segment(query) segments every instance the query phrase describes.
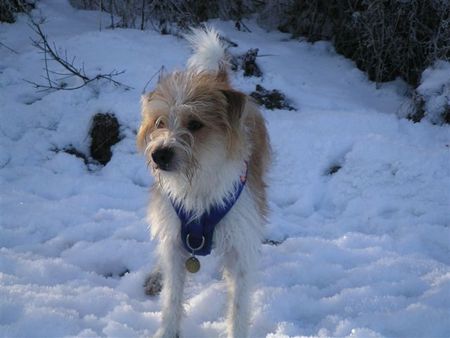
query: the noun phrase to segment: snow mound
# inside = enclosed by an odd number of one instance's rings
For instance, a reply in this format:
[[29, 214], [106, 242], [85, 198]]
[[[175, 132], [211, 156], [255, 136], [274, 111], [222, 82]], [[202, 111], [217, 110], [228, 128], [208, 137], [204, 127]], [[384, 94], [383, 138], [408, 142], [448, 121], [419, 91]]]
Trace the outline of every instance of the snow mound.
[[417, 92], [425, 113], [426, 119], [433, 123], [442, 124], [446, 118], [450, 123], [450, 62], [441, 60], [436, 62], [434, 65], [426, 69], [422, 74], [421, 83], [417, 88]]

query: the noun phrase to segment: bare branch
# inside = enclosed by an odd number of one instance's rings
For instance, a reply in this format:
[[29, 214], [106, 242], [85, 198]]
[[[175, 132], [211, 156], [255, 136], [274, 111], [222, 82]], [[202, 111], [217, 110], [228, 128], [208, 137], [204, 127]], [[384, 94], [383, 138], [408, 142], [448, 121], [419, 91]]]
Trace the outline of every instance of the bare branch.
[[160, 82], [164, 73], [165, 69], [164, 65], [162, 65], [150, 78], [145, 85], [143, 90], [142, 93], [143, 95], [146, 91], [147, 87], [152, 80], [158, 75], [158, 82]]
[[18, 52], [12, 48], [1, 42], [0, 41], [0, 46], [2, 46], [15, 54], [18, 54]]
[[[114, 70], [108, 73], [101, 73], [94, 75], [86, 75], [84, 63], [81, 63], [81, 67], [77, 67], [75, 64], [76, 56], [69, 58], [67, 50], [60, 52], [55, 42], [49, 43], [47, 37], [43, 31], [41, 25], [45, 21], [43, 20], [37, 22], [30, 17], [30, 27], [37, 34], [38, 39], [31, 38], [32, 45], [42, 52], [44, 56], [43, 60], [44, 64], [45, 77], [47, 84], [40, 84], [32, 81], [26, 80], [25, 81], [31, 84], [40, 91], [51, 90], [73, 90], [81, 88], [95, 81], [102, 80], [106, 80], [116, 86], [121, 86], [127, 90], [133, 88], [113, 79], [113, 78], [124, 73], [126, 71], [118, 71]], [[71, 78], [77, 78], [82, 81], [82, 85], [69, 87], [64, 80]], [[63, 72], [50, 69], [49, 61], [55, 61], [63, 68]]]

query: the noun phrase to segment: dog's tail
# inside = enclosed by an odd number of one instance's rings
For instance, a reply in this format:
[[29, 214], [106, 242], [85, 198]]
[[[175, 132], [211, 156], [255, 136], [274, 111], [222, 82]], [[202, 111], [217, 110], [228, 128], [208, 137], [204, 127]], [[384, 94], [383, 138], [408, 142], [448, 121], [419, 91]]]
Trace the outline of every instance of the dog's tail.
[[191, 34], [184, 36], [190, 43], [195, 53], [188, 59], [188, 68], [197, 72], [206, 71], [212, 71], [214, 72], [225, 71], [228, 66], [228, 63], [223, 43], [220, 40], [218, 32], [212, 28], [208, 27], [204, 29], [198, 28], [191, 28]]

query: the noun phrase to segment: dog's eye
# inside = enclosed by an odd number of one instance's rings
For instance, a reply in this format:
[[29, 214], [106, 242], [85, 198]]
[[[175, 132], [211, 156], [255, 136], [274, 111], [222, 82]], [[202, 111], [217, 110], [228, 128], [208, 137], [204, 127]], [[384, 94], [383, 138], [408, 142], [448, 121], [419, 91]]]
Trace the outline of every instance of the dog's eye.
[[162, 119], [158, 119], [155, 124], [155, 126], [158, 130], [159, 129], [165, 128], [165, 124], [163, 120]]
[[190, 120], [187, 125], [187, 129], [192, 132], [201, 129], [203, 126], [202, 122], [201, 122], [197, 120]]

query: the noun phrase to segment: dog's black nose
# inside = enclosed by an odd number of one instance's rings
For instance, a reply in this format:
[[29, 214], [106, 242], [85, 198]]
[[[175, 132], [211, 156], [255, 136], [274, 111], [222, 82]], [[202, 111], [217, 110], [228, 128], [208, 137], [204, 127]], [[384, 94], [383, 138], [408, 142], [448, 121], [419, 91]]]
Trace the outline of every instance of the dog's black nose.
[[174, 150], [171, 148], [157, 148], [152, 154], [152, 158], [155, 163], [160, 169], [168, 171], [172, 168], [171, 167], [172, 160], [174, 156]]

